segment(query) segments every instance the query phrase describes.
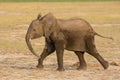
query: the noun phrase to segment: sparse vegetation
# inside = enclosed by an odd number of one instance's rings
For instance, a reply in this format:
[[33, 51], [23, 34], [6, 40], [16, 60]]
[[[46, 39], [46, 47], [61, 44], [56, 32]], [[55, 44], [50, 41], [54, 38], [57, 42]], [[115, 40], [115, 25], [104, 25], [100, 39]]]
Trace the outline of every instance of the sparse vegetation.
[[[56, 71], [55, 70], [57, 66], [56, 61], [56, 55], [54, 54], [46, 58], [45, 63], [45, 69], [42, 71], [34, 69], [37, 63], [37, 59], [29, 52], [25, 43], [25, 39], [24, 39], [28, 26], [31, 21], [37, 17], [38, 13], [40, 13], [44, 15], [49, 12], [51, 12], [58, 18], [63, 18], [65, 19], [73, 17], [78, 17], [83, 18], [90, 22], [96, 32], [106, 36], [110, 36], [114, 38], [114, 41], [109, 40], [98, 37], [96, 37], [96, 42], [98, 50], [103, 57], [110, 62], [114, 61], [118, 63], [119, 65], [120, 59], [120, 29], [120, 1], [115, 1], [117, 2], [76, 2], [74, 3], [70, 2], [58, 3], [60, 2], [50, 3], [46, 2], [42, 3], [34, 2], [22, 3], [24, 2], [18, 3], [0, 3], [0, 76], [1, 80], [28, 80], [32, 79], [39, 80], [39, 79], [46, 80], [73, 80], [73, 78], [76, 80], [92, 80], [90, 79], [97, 80], [108, 80], [112, 79], [115, 80], [119, 80], [120, 78], [120, 66], [112, 66], [111, 64], [109, 69], [105, 71], [100, 66], [96, 60], [87, 54], [85, 56], [88, 63], [88, 69], [87, 71], [79, 71], [75, 70], [75, 67], [71, 66], [73, 64], [78, 61], [74, 53], [66, 51], [65, 52], [64, 60], [66, 71], [61, 74]], [[44, 46], [44, 38], [40, 39], [38, 39], [31, 42], [34, 46], [34, 47], [39, 54], [41, 53]], [[98, 66], [92, 66], [92, 68], [89, 64], [98, 64]]]

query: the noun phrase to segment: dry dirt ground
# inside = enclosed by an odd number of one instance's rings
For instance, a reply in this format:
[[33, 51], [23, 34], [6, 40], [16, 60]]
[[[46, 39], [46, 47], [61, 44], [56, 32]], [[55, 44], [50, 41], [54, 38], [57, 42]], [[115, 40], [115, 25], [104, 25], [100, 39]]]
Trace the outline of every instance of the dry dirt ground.
[[[93, 2], [95, 3], [89, 2], [83, 2], [81, 3], [0, 3], [0, 80], [120, 80], [120, 14], [120, 2]], [[55, 53], [54, 53], [45, 59], [44, 64], [44, 69], [42, 70], [36, 69], [37, 62], [37, 58], [30, 53], [25, 43], [24, 36], [25, 38], [26, 31], [30, 22], [37, 17], [35, 16], [40, 12], [45, 13], [52, 12], [59, 18], [80, 17], [81, 17], [89, 21], [93, 27], [95, 31], [103, 35], [112, 37], [114, 38], [113, 42], [112, 40], [105, 39], [98, 37], [94, 38], [96, 39], [96, 44], [97, 48], [100, 53], [110, 64], [108, 70], [104, 70], [101, 65], [100, 65], [96, 59], [86, 53], [85, 56], [88, 68], [84, 71], [80, 71], [76, 70], [77, 66], [76, 62], [78, 62], [78, 60], [76, 56], [73, 52], [67, 51], [64, 52], [64, 64], [65, 70], [64, 72], [60, 72], [56, 71], [57, 65], [56, 57]], [[32, 41], [33, 46], [37, 53], [41, 54], [43, 47], [44, 49], [44, 38], [43, 38]], [[60, 7], [63, 6], [65, 7]]]

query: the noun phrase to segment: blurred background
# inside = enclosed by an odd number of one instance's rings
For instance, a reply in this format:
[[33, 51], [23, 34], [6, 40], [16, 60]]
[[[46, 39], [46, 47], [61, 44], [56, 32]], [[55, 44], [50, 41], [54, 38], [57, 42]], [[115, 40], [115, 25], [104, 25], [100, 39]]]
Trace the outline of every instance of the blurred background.
[[[51, 78], [52, 80], [54, 79], [58, 79], [54, 77], [60, 76], [58, 72], [56, 74], [52, 76], [51, 73], [53, 73], [53, 75], [57, 65], [56, 59], [56, 55], [54, 54], [51, 55], [45, 59], [46, 68], [44, 69], [48, 71], [46, 71], [38, 75], [37, 73], [38, 72], [33, 70], [37, 64], [37, 60], [28, 49], [25, 42], [25, 35], [27, 31], [28, 27], [32, 20], [36, 19], [40, 12], [43, 16], [49, 12], [53, 13], [55, 17], [61, 19], [78, 18], [82, 18], [88, 21], [92, 26], [95, 31], [102, 35], [112, 37], [114, 38], [114, 41], [106, 39], [104, 39], [100, 37], [95, 36], [95, 41], [97, 48], [99, 52], [104, 58], [110, 62], [114, 62], [118, 65], [120, 65], [120, 12], [120, 0], [0, 0], [0, 74], [1, 80], [15, 80], [16, 78], [21, 80], [21, 79], [25, 80], [26, 79], [31, 79], [31, 77], [36, 80], [40, 78], [45, 79]], [[82, 76], [84, 80], [118, 80], [120, 79], [120, 67], [117, 67], [111, 66], [110, 70], [106, 71], [105, 73], [100, 71], [101, 67], [97, 60], [91, 56], [87, 54], [85, 54], [86, 62], [91, 65], [88, 65], [91, 69], [88, 69], [88, 72], [82, 72], [85, 74], [80, 76], [83, 73], [75, 71], [75, 67], [69, 66], [71, 65], [78, 61], [77, 57], [74, 53], [69, 51], [65, 51], [64, 58], [65, 68], [68, 69], [68, 70], [61, 79], [65, 79], [65, 80], [69, 79], [73, 80], [73, 75], [76, 80], [81, 78], [80, 77]], [[40, 55], [44, 47], [44, 38], [40, 38], [32, 41], [32, 44], [36, 52]], [[96, 71], [90, 75], [89, 75], [91, 71]], [[79, 76], [75, 77], [76, 76], [71, 73], [73, 73]], [[91, 77], [95, 78], [96, 79], [91, 79]], [[28, 77], [24, 77], [25, 74]], [[47, 73], [49, 76], [46, 76], [46, 74]], [[86, 75], [87, 77], [89, 79], [86, 79]], [[97, 77], [101, 78], [97, 79]], [[10, 74], [13, 73], [13, 75]], [[92, 68], [91, 67], [92, 64]]]

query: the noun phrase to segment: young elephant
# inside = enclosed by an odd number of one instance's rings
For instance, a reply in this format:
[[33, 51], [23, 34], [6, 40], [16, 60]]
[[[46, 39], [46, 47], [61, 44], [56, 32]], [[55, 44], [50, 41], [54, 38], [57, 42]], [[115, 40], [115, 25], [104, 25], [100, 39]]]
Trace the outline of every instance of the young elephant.
[[87, 66], [84, 57], [84, 53], [86, 52], [96, 58], [101, 64], [104, 68], [105, 69], [109, 68], [108, 67], [108, 62], [104, 60], [98, 52], [94, 43], [94, 36], [96, 35], [100, 36], [104, 38], [106, 38], [113, 39], [109, 37], [105, 37], [100, 35], [93, 30], [91, 26], [88, 22], [84, 20], [79, 18], [77, 19], [67, 19], [69, 20], [57, 19], [55, 18], [52, 13], [48, 13], [48, 14], [42, 17], [41, 15], [38, 15], [37, 19], [33, 20], [30, 25], [27, 32], [26, 37], [26, 42], [29, 49], [35, 56], [39, 57], [34, 51], [31, 45], [30, 40], [30, 39], [34, 39], [39, 38], [42, 36], [46, 37], [45, 38], [45, 47], [38, 61], [38, 63], [37, 67], [39, 68], [43, 68], [43, 60], [49, 55], [55, 51], [56, 51], [58, 64], [58, 69], [56, 70], [63, 71], [64, 71], [63, 62], [63, 55], [64, 49], [71, 51], [73, 51], [78, 57], [80, 64], [81, 65], [77, 68], [78, 70], [82, 69], [86, 69]]

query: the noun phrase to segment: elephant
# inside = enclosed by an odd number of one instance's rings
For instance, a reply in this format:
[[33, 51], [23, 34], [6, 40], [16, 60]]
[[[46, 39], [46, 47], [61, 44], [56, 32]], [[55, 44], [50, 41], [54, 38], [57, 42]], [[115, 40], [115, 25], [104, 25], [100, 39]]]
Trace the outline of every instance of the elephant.
[[[28, 30], [25, 37], [26, 43], [29, 49], [33, 54], [39, 58], [38, 61], [37, 68], [42, 69], [44, 68], [43, 61], [46, 57], [56, 51], [57, 60], [58, 66], [57, 70], [59, 71], [63, 71], [65, 70], [63, 64], [63, 56], [64, 50], [66, 50], [73, 51], [77, 56], [78, 57], [80, 66], [78, 66], [77, 70], [85, 70], [87, 69], [87, 65], [85, 60], [84, 57], [84, 53], [86, 52], [98, 60], [105, 70], [106, 69], [109, 67], [109, 63], [99, 54], [96, 48], [94, 40], [95, 35], [105, 38], [112, 39], [111, 37], [106, 37], [101, 35], [94, 31], [90, 24], [85, 20], [80, 18], [61, 19], [57, 19], [52, 13], [48, 13], [42, 17], [40, 13], [35, 20], [33, 20], [29, 26]], [[37, 55], [32, 47], [30, 40], [36, 39], [42, 37], [42, 35], [45, 39], [45, 46], [41, 55], [39, 56]]]

